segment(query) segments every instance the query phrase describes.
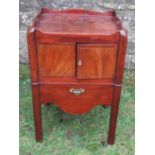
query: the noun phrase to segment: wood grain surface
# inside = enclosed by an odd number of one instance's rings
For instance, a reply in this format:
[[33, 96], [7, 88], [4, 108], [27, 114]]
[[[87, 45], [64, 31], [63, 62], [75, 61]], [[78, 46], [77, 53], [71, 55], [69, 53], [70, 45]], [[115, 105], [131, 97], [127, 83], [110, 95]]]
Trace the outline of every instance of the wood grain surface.
[[[56, 105], [62, 110], [65, 112], [72, 114], [80, 114], [88, 112], [94, 107], [97, 105], [107, 105], [105, 106], [111, 105], [112, 101], [113, 91], [113, 87], [108, 85], [107, 86], [105, 85], [99, 84], [101, 85], [91, 84], [93, 85], [87, 84], [64, 84], [58, 83], [60, 84], [53, 84], [47, 85], [49, 84], [44, 84], [40, 85], [41, 101], [42, 104], [51, 103], [55, 104]], [[72, 88], [78, 89], [82, 89], [81, 88], [85, 90], [85, 92], [80, 94], [81, 95], [75, 95], [73, 92], [72, 94], [69, 90]]]
[[81, 45], [83, 44], [79, 45], [78, 46], [78, 62], [79, 60], [82, 64], [80, 67], [78, 64], [78, 75], [77, 75], [79, 79], [88, 79], [113, 78], [114, 76], [115, 67], [116, 63], [117, 45], [113, 45], [103, 44], [99, 45], [95, 44], [89, 45], [85, 44]]
[[39, 75], [41, 76], [45, 76], [62, 77], [74, 77], [75, 71], [75, 45], [73, 44], [52, 44], [50, 45], [39, 45], [38, 50], [38, 57], [39, 71]]
[[79, 35], [88, 34], [105, 34], [112, 33], [118, 30], [121, 26], [119, 21], [115, 15], [114, 12], [101, 13], [97, 13], [93, 12], [78, 10], [74, 11], [69, 10], [71, 11], [44, 11], [38, 16], [38, 20], [36, 21], [35, 26], [42, 31], [47, 32], [45, 33], [64, 34], [81, 34]]

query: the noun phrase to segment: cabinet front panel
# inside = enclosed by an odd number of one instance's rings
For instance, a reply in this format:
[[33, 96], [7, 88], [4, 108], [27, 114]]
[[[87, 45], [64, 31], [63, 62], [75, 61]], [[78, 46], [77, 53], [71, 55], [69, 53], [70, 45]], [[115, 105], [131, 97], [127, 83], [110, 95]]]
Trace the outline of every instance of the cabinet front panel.
[[110, 79], [114, 77], [114, 73], [115, 69], [116, 61], [117, 45], [113, 44], [108, 45], [93, 45], [89, 44], [83, 45], [85, 44], [82, 44], [78, 45], [78, 58], [77, 63], [78, 67], [77, 68], [77, 77], [80, 79], [94, 79], [105, 78]]
[[39, 73], [40, 77], [46, 77], [44, 76], [50, 77], [48, 76], [55, 77], [73, 77], [75, 74], [75, 45], [73, 44], [52, 44], [50, 45], [39, 45], [38, 50], [38, 57]]

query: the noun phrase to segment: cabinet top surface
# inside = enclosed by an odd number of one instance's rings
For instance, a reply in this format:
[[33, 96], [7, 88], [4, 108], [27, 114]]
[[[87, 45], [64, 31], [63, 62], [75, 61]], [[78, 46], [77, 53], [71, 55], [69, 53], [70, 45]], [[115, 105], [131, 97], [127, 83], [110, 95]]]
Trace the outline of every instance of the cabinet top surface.
[[79, 9], [65, 10], [52, 10], [43, 8], [41, 11], [35, 19], [34, 22], [34, 26], [39, 30], [46, 33], [55, 34], [69, 34], [86, 35], [84, 34], [91, 35], [102, 35], [111, 34], [116, 32], [121, 29], [122, 29], [122, 25], [120, 20], [116, 17], [116, 15], [114, 11], [99, 12], [84, 10]]

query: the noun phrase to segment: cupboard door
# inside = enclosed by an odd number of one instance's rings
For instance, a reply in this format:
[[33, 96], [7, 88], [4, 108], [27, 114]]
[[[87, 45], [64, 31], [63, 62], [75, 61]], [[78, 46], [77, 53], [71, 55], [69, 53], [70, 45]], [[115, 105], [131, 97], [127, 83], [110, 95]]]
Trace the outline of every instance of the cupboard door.
[[41, 76], [45, 76], [62, 77], [73, 77], [75, 73], [75, 45], [73, 44], [53, 44], [49, 45], [39, 45], [38, 48], [38, 56], [39, 74]]
[[107, 45], [109, 44], [102, 45], [96, 44], [98, 45], [86, 44], [79, 44], [77, 49], [78, 49], [77, 68], [77, 77], [80, 79], [90, 79], [109, 78], [113, 78], [114, 76], [115, 67], [116, 61], [117, 45], [113, 44]]

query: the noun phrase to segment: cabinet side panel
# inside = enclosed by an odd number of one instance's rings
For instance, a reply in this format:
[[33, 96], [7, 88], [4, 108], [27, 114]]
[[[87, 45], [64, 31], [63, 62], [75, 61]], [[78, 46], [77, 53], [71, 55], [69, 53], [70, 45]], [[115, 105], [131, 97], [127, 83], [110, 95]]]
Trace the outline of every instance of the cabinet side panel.
[[35, 32], [35, 28], [33, 27], [29, 27], [27, 33], [28, 49], [29, 58], [30, 70], [31, 81], [34, 82], [38, 82], [38, 67], [37, 58], [37, 54], [35, 42], [35, 35], [34, 37]]
[[125, 62], [126, 51], [127, 43], [127, 32], [125, 30], [121, 30], [120, 33], [120, 38], [118, 52], [117, 57], [117, 61], [115, 73], [115, 83], [121, 84], [122, 83], [123, 75], [124, 68]]

